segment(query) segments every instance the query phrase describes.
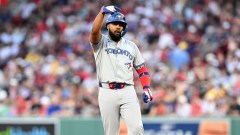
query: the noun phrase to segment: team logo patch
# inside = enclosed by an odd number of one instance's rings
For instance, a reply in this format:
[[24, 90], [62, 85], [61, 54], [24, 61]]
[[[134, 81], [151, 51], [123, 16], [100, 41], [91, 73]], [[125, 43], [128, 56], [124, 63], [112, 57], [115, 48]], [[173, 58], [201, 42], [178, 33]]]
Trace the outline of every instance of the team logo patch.
[[127, 66], [128, 70], [132, 70], [133, 67], [131, 62], [128, 62], [124, 64]]

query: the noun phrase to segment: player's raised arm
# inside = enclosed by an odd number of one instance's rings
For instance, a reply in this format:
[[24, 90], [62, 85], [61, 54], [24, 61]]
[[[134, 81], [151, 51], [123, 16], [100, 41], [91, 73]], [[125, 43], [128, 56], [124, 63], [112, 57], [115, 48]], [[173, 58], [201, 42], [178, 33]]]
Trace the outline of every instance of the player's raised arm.
[[105, 14], [113, 14], [115, 12], [120, 11], [120, 8], [119, 8], [115, 6], [103, 6], [98, 14], [95, 19], [93, 23], [93, 25], [90, 36], [90, 42], [95, 45], [97, 45], [100, 40], [102, 35], [101, 30], [103, 23]]

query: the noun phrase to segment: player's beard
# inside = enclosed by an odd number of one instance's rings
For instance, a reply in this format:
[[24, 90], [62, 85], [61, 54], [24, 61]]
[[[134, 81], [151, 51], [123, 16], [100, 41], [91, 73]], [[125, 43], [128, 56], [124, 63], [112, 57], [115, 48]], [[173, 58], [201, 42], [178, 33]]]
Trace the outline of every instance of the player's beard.
[[120, 41], [121, 37], [121, 32], [119, 35], [115, 35], [110, 29], [109, 31], [109, 35], [112, 40], [116, 42]]

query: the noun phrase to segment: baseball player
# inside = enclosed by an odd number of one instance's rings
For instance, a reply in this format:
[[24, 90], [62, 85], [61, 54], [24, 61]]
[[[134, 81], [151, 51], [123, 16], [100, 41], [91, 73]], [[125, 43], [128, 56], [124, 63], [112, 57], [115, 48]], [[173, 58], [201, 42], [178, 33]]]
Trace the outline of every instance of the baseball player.
[[[118, 135], [119, 133], [120, 117], [122, 117], [126, 124], [128, 128], [128, 135], [143, 135], [144, 133], [143, 125], [141, 115], [140, 107], [136, 92], [134, 88], [133, 75], [133, 69], [135, 69], [139, 75], [140, 81], [143, 87], [143, 91], [142, 96], [144, 102], [147, 103], [152, 100], [152, 94], [150, 88], [150, 78], [148, 70], [144, 63], [144, 61], [136, 44], [130, 41], [123, 38], [127, 30], [127, 23], [123, 14], [119, 12], [121, 10], [115, 6], [103, 6], [94, 21], [90, 36], [90, 43], [94, 52], [94, 54], [97, 70], [97, 78], [99, 82], [99, 88], [98, 99], [104, 130], [105, 135]], [[110, 14], [106, 21], [106, 26], [108, 31], [108, 35], [104, 35], [100, 32], [103, 24], [105, 14]]]

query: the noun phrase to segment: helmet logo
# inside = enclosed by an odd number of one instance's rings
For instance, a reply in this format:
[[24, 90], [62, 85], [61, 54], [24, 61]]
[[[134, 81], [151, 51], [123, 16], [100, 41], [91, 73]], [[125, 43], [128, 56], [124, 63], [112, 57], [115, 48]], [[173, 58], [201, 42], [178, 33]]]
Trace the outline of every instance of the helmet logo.
[[119, 16], [118, 14], [118, 18], [121, 19], [124, 17], [120, 15]]

